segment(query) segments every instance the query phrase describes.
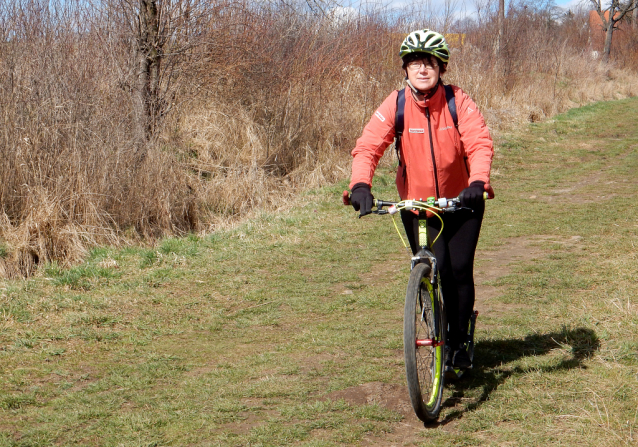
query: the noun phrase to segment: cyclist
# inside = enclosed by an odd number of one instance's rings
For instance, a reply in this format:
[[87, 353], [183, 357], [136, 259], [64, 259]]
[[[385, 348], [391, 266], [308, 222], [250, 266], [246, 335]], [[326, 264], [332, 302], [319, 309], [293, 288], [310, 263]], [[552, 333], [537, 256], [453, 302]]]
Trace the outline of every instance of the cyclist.
[[[399, 164], [396, 177], [396, 184], [401, 200], [424, 200], [428, 197], [460, 197], [461, 204], [469, 209], [443, 215], [443, 232], [433, 246], [440, 272], [449, 326], [448, 343], [452, 350], [449, 359], [455, 368], [470, 368], [472, 364], [464, 345], [475, 300], [473, 265], [475, 252], [485, 208], [483, 195], [486, 190], [492, 198], [494, 192], [490, 186], [490, 173], [493, 154], [493, 143], [483, 117], [470, 97], [458, 87], [452, 86], [457, 113], [458, 128], [450, 113], [441, 77], [445, 73], [450, 54], [445, 38], [435, 31], [424, 29], [412, 32], [404, 40], [400, 48], [403, 71], [406, 77], [404, 116], [404, 129], [399, 150]], [[372, 179], [379, 160], [395, 137], [395, 122], [398, 90], [388, 96], [370, 119], [352, 152], [351, 201], [353, 207], [363, 215], [370, 214], [373, 201], [371, 190]], [[413, 254], [418, 250], [418, 215], [410, 211], [402, 211], [401, 216]], [[429, 218], [428, 231], [432, 239], [440, 232], [441, 224], [439, 219]]]

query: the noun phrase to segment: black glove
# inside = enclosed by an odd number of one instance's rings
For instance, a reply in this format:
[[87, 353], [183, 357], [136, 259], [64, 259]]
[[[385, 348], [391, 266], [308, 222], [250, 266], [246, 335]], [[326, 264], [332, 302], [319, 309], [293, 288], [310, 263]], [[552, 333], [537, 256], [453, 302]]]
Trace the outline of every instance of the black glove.
[[350, 201], [355, 211], [360, 211], [360, 217], [371, 213], [371, 209], [373, 204], [374, 197], [371, 193], [371, 187], [365, 183], [357, 183], [352, 187]]
[[459, 194], [459, 198], [463, 207], [468, 207], [474, 209], [480, 209], [484, 204], [484, 198], [483, 196], [485, 191], [484, 187], [486, 182], [480, 181], [474, 181], [466, 188]]

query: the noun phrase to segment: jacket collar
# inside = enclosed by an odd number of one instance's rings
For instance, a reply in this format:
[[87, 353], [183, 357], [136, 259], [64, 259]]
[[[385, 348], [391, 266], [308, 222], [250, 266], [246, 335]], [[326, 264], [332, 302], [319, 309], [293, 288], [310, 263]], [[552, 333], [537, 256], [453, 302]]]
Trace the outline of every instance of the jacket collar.
[[412, 90], [409, 85], [406, 88], [406, 93], [408, 93], [411, 99], [419, 108], [423, 109], [431, 107], [439, 104], [444, 93], [444, 88], [442, 88], [443, 84], [441, 80], [439, 81], [432, 91], [422, 100], [416, 100], [413, 94]]

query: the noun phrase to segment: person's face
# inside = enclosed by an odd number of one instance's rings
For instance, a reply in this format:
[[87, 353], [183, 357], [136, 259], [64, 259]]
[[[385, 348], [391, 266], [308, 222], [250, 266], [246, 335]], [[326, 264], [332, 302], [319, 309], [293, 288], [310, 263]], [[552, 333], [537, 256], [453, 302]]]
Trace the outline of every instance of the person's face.
[[427, 58], [417, 59], [407, 64], [405, 69], [409, 80], [416, 89], [422, 91], [426, 91], [432, 89], [437, 83], [439, 79], [440, 69], [436, 60]]

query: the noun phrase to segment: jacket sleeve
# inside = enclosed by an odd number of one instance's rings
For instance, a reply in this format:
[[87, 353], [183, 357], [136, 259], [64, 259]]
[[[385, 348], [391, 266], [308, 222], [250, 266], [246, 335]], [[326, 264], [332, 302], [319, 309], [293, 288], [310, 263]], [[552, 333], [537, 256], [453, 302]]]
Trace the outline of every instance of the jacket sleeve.
[[393, 142], [395, 133], [394, 125], [396, 110], [397, 91], [392, 92], [375, 112], [364, 129], [361, 136], [357, 141], [355, 147], [352, 151], [353, 160], [351, 181], [349, 187], [351, 188], [358, 183], [365, 183], [371, 186], [373, 176], [380, 159], [389, 145]]
[[491, 191], [490, 182], [490, 174], [492, 161], [494, 152], [493, 143], [483, 117], [473, 100], [464, 92], [458, 86], [455, 90], [455, 99], [457, 104], [458, 124], [458, 128], [461, 140], [467, 159], [470, 177], [469, 178], [469, 183], [480, 180], [486, 183], [486, 190]]

